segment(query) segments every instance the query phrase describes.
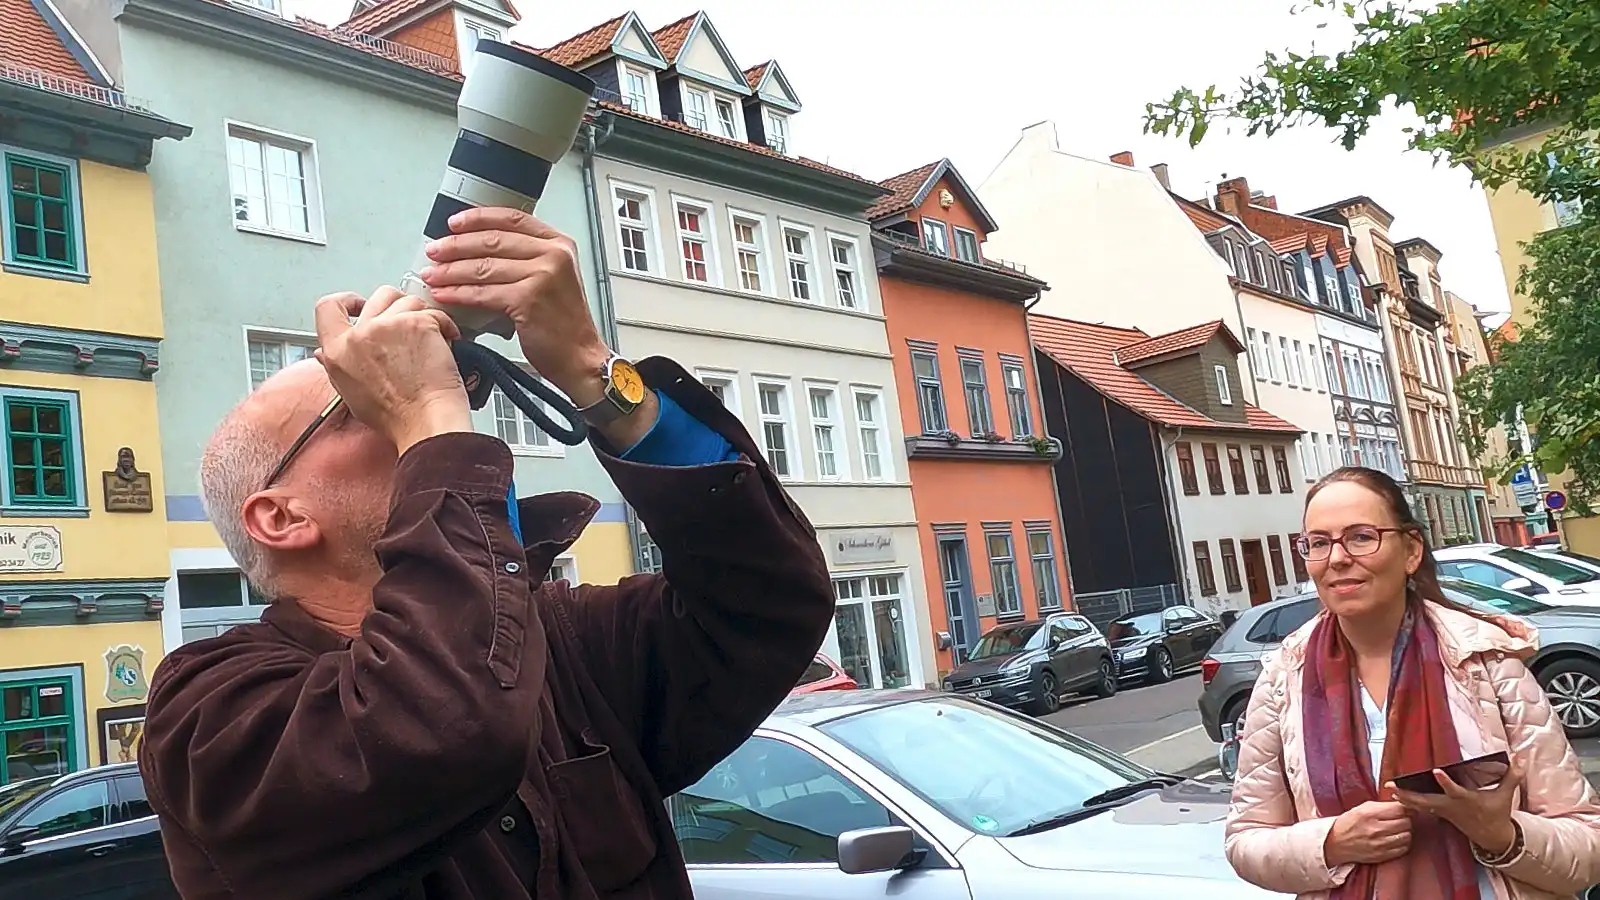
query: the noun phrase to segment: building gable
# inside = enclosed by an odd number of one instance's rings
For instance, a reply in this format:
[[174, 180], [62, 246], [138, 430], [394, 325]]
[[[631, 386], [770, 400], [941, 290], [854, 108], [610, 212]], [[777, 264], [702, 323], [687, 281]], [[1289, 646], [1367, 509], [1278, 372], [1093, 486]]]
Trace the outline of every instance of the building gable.
[[611, 53], [658, 70], [667, 68], [668, 62], [662, 52], [635, 13], [630, 11], [621, 23], [611, 44]]
[[777, 62], [773, 60], [747, 70], [744, 74], [747, 82], [760, 101], [779, 109], [792, 113], [801, 111], [801, 104], [786, 76]]
[[743, 73], [717, 33], [708, 16], [701, 12], [691, 25], [681, 47], [671, 61], [672, 66], [683, 76], [745, 96], [753, 94]]

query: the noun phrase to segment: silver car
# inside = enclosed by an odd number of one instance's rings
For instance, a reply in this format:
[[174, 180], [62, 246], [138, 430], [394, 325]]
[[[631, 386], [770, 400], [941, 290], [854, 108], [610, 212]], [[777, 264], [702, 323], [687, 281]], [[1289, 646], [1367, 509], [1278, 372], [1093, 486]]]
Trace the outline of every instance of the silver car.
[[1025, 900], [1032, 898], [1103, 900], [1177, 896], [1190, 900], [1278, 897], [1238, 880], [1223, 856], [1223, 832], [1230, 788], [1160, 774], [1038, 721], [970, 697], [922, 691], [852, 691], [790, 697], [747, 742], [691, 787], [667, 801], [698, 900], [818, 900], [822, 898], [902, 898], [908, 900]]

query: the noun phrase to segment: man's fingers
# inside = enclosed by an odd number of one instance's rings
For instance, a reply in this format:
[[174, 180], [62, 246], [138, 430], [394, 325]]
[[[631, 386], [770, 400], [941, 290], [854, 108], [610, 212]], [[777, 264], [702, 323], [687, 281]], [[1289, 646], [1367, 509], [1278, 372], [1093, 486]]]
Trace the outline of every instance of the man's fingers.
[[465, 284], [512, 284], [530, 277], [533, 273], [534, 264], [531, 260], [479, 257], [432, 264], [418, 274], [430, 289]]
[[441, 262], [479, 258], [530, 259], [535, 258], [557, 243], [554, 239], [535, 237], [524, 233], [495, 230], [487, 230], [448, 235], [428, 244], [425, 249], [430, 261]]
[[377, 289], [371, 297], [366, 300], [360, 312], [358, 322], [367, 321], [381, 314], [401, 298], [405, 296], [403, 292], [392, 286], [384, 285]]
[[450, 316], [442, 310], [431, 308], [425, 308], [418, 312], [434, 320], [442, 336], [448, 341], [454, 341], [460, 339], [461, 335], [458, 326]]
[[469, 208], [454, 215], [449, 222], [452, 231], [457, 234], [490, 230], [511, 231], [538, 238], [559, 238], [560, 233], [532, 215], [518, 210], [500, 207]]
[[343, 292], [324, 296], [318, 300], [314, 310], [314, 319], [320, 347], [329, 347], [331, 341], [350, 330], [352, 326], [349, 320], [352, 316], [358, 315], [367, 301], [353, 292]]

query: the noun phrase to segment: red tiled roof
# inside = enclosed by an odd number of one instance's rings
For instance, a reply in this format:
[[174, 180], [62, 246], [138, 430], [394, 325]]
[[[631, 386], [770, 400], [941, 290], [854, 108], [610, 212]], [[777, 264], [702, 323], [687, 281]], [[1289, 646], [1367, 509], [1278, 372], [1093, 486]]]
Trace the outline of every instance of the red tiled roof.
[[1198, 229], [1207, 234], [1211, 233], [1234, 224], [1230, 220], [1198, 203], [1183, 197], [1169, 190], [1169, 194]]
[[743, 74], [748, 85], [753, 90], [758, 89], [762, 79], [764, 78], [773, 61], [768, 61], [745, 70]]
[[723, 137], [702, 131], [686, 124], [638, 113], [621, 104], [602, 100], [597, 102], [600, 107], [619, 115], [655, 124], [659, 126], [689, 133], [706, 140], [721, 143], [773, 158], [787, 160], [820, 171], [868, 185], [878, 186], [876, 183], [850, 172], [802, 157], [785, 155], [762, 145]]
[[552, 61], [570, 68], [576, 68], [608, 51], [616, 37], [620, 25], [628, 16], [624, 13], [597, 26], [537, 52]]
[[1242, 423], [1223, 422], [1212, 418], [1182, 403], [1116, 362], [1117, 349], [1152, 339], [1139, 329], [1127, 329], [1038, 315], [1029, 315], [1029, 332], [1034, 345], [1104, 395], [1149, 420], [1173, 427], [1300, 434], [1301, 429], [1248, 403], [1244, 404], [1246, 421]]
[[1340, 246], [1335, 249], [1335, 262], [1337, 266], [1341, 267], [1349, 265], [1352, 253], [1350, 248], [1346, 246]]
[[1321, 257], [1326, 251], [1328, 243], [1328, 237], [1325, 235], [1317, 235], [1312, 239], [1311, 250], [1312, 257]]
[[78, 62], [63, 44], [62, 39], [41, 16], [29, 0], [0, 0], [0, 60], [39, 70], [56, 77], [76, 82], [97, 83]]
[[[350, 35], [337, 32], [309, 19], [297, 18], [291, 25], [306, 33], [423, 71], [461, 81], [463, 76], [456, 68], [455, 60], [440, 58], [441, 66], [425, 65], [421, 56], [403, 55], [400, 51], [374, 45]], [[210, 0], [224, 6], [226, 0]]]
[[[342, 23], [341, 27], [364, 33], [375, 33], [391, 23], [424, 8], [436, 0], [380, 0], [378, 4], [362, 12], [352, 16]], [[517, 21], [521, 20], [520, 14], [513, 3], [508, 0], [505, 5], [512, 18]]]
[[1297, 252], [1306, 248], [1309, 237], [1304, 233], [1299, 233], [1269, 241], [1269, 244], [1274, 252], [1281, 255], [1287, 253]]
[[868, 221], [909, 209], [915, 201], [916, 195], [943, 160], [939, 160], [884, 180], [881, 185], [891, 192], [872, 205], [866, 212]]
[[1221, 331], [1238, 350], [1244, 349], [1221, 320], [1217, 319], [1210, 322], [1126, 344], [1115, 351], [1115, 361], [1124, 366], [1168, 353], [1200, 347], [1208, 343]]
[[696, 11], [652, 33], [652, 37], [669, 65], [675, 63], [678, 54], [681, 50], [691, 28], [701, 13]]

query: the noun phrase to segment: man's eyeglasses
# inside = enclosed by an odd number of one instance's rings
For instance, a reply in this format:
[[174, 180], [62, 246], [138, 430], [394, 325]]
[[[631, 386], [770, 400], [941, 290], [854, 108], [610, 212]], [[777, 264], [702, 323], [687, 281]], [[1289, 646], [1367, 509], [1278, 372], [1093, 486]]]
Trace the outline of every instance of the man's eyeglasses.
[[1358, 557], [1370, 555], [1379, 551], [1384, 533], [1400, 533], [1409, 530], [1405, 528], [1368, 526], [1356, 526], [1348, 529], [1339, 537], [1322, 534], [1311, 534], [1302, 536], [1296, 540], [1296, 549], [1306, 561], [1321, 561], [1329, 557], [1335, 544], [1342, 545], [1349, 556]]
[[262, 489], [270, 488], [281, 476], [307, 442], [342, 405], [342, 398], [336, 394], [320, 413], [308, 425], [290, 446], [264, 483]]

